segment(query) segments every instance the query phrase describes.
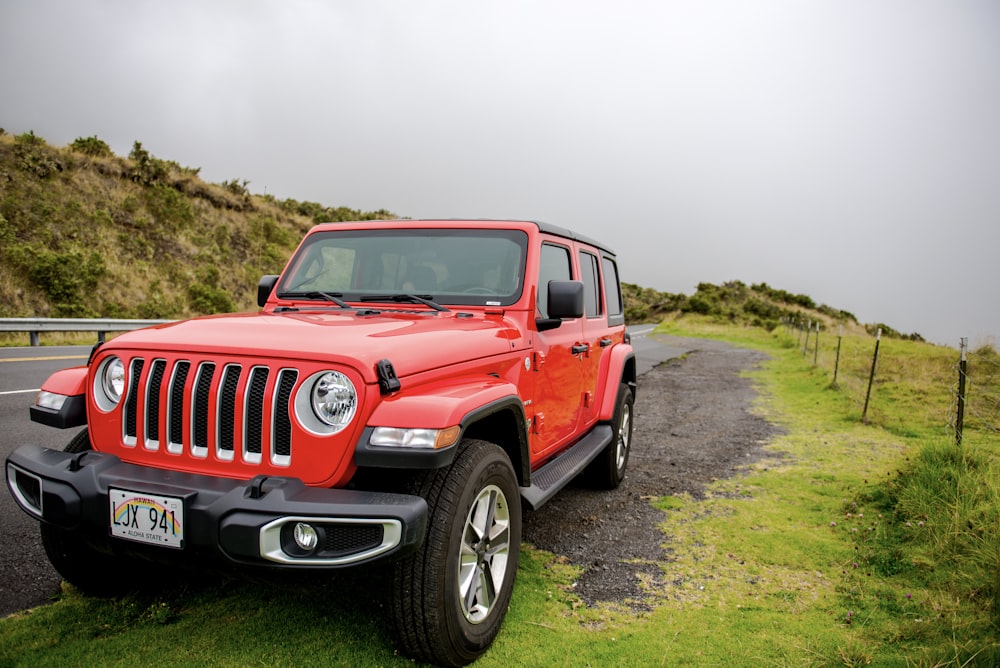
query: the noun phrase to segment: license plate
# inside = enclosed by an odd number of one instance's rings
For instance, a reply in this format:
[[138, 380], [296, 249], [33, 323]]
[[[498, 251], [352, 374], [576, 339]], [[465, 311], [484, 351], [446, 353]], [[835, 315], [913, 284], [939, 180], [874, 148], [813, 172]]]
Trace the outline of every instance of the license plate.
[[143, 543], [183, 549], [183, 500], [179, 498], [118, 489], [109, 489], [112, 536]]

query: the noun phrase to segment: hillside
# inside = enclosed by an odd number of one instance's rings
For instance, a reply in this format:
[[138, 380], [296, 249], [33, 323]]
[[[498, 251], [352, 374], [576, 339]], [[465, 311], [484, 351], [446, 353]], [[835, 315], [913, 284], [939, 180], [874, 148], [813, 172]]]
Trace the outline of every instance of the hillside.
[[814, 302], [809, 296], [770, 287], [765, 283], [748, 285], [735, 279], [723, 284], [699, 283], [692, 296], [663, 292], [630, 284], [623, 285], [627, 321], [632, 322], [657, 322], [667, 316], [682, 317], [688, 314], [707, 316], [720, 323], [759, 327], [770, 331], [782, 325], [799, 328], [818, 327], [824, 331], [842, 331], [849, 334], [867, 333], [874, 336], [880, 328], [884, 337], [924, 342], [923, 337], [917, 333], [905, 334], [883, 323], [863, 324], [850, 312]]
[[[53, 147], [32, 132], [11, 136], [0, 129], [0, 317], [75, 317], [174, 318], [255, 308], [256, 284], [261, 275], [279, 272], [306, 230], [318, 222], [398, 217], [387, 210], [365, 211], [253, 194], [237, 179], [214, 185], [199, 178], [199, 170], [151, 155], [137, 140], [128, 157], [117, 156], [97, 137], [79, 138], [66, 147]], [[824, 330], [841, 325], [874, 333], [879, 326], [887, 336], [923, 340], [918, 334], [904, 335], [882, 323], [862, 327], [849, 312], [814, 303], [811, 298], [758, 284], [731, 281], [719, 286], [703, 282], [691, 296], [661, 292], [631, 284], [625, 284], [626, 317], [630, 323], [658, 320], [667, 315], [704, 314], [725, 322], [773, 329], [784, 321], [819, 322]]]
[[179, 318], [202, 314], [255, 308], [256, 285], [261, 275], [279, 272], [307, 229], [316, 222], [396, 217], [388, 211], [365, 212], [249, 193], [244, 182], [207, 183], [198, 177], [199, 170], [151, 156], [137, 141], [128, 158], [116, 157], [104, 142], [95, 137], [77, 139], [67, 147], [57, 149], [32, 133], [11, 136], [0, 131], [0, 317], [78, 317]]

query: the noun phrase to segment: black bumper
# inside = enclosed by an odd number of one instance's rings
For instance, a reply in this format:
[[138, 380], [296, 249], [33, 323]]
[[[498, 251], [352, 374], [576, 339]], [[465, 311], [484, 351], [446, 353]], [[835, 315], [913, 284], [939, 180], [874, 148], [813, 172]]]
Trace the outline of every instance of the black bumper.
[[[225, 562], [247, 566], [283, 569], [331, 569], [368, 564], [405, 555], [419, 548], [426, 532], [427, 504], [422, 497], [394, 493], [306, 487], [298, 478], [261, 476], [249, 481], [237, 480], [151, 468], [125, 463], [115, 456], [96, 452], [70, 453], [33, 446], [21, 446], [6, 461], [7, 485], [18, 505], [34, 518], [72, 532], [83, 540], [101, 543], [115, 551], [136, 551], [155, 558], [182, 560], [211, 554]], [[183, 541], [181, 549], [151, 546], [111, 536], [110, 488], [183, 499]], [[306, 554], [292, 543], [292, 528], [301, 521], [312, 525], [321, 537], [318, 549]]]

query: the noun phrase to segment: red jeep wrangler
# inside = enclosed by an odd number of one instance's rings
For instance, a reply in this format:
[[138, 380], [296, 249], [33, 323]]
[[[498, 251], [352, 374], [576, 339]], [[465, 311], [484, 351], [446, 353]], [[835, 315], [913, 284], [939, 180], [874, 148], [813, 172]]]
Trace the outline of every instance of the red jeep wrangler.
[[40, 521], [43, 546], [56, 571], [84, 592], [107, 593], [142, 582], [142, 561], [150, 559], [188, 565], [319, 571], [386, 563], [392, 574], [390, 609], [396, 642], [413, 658], [451, 665], [468, 664], [490, 647], [506, 614], [518, 565], [522, 502], [536, 509], [581, 472], [596, 486], [614, 489], [622, 480], [629, 456], [636, 377], [634, 355], [625, 326], [616, 257], [608, 248], [558, 227], [527, 221], [396, 221], [320, 224], [307, 234], [281, 276], [263, 276], [257, 291], [262, 312], [202, 317], [127, 333], [95, 347], [86, 366], [59, 371], [46, 381], [30, 413], [33, 420], [61, 428], [86, 426], [63, 451], [23, 445], [6, 460], [7, 485], [21, 508]]

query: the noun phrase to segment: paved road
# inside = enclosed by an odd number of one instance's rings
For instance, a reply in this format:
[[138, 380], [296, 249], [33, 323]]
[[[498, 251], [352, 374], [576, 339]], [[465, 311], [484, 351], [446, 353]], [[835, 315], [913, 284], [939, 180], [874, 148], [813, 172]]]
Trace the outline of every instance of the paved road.
[[[43, 381], [53, 372], [62, 368], [85, 364], [90, 348], [86, 346], [64, 347], [0, 348], [0, 461], [4, 461], [13, 450], [24, 444], [33, 444], [62, 449], [77, 431], [64, 431], [30, 422], [28, 409]], [[48, 563], [40, 542], [37, 522], [31, 519], [17, 507], [4, 485], [0, 493], [0, 616], [46, 602], [59, 591], [60, 579]]]
[[[0, 348], [0, 461], [4, 461], [13, 450], [26, 443], [61, 449], [68, 443], [77, 430], [73, 429], [64, 431], [30, 422], [28, 409], [41, 385], [50, 374], [58, 369], [85, 364], [90, 348], [86, 346], [68, 347]], [[40, 542], [37, 524], [17, 507], [4, 485], [0, 492], [0, 616], [46, 603], [59, 592], [60, 579], [48, 562]], [[653, 325], [630, 327], [637, 360], [637, 370], [640, 375], [663, 361], [684, 355], [689, 350], [663, 344], [652, 335]]]
[[668, 345], [651, 335], [656, 325], [639, 325], [628, 328], [632, 338], [632, 345], [636, 355], [637, 369], [637, 374], [642, 375], [665, 360], [679, 358], [690, 352], [690, 349]]

